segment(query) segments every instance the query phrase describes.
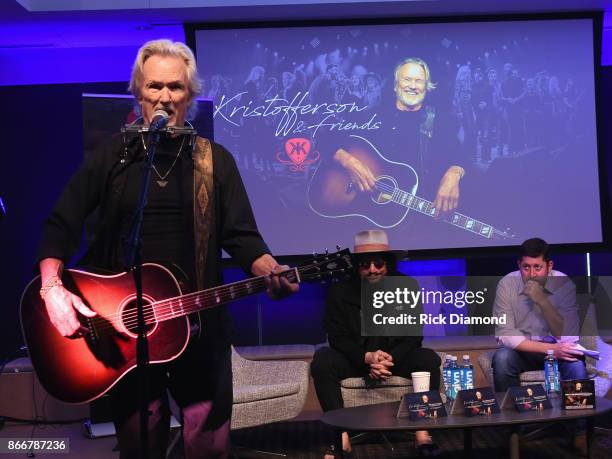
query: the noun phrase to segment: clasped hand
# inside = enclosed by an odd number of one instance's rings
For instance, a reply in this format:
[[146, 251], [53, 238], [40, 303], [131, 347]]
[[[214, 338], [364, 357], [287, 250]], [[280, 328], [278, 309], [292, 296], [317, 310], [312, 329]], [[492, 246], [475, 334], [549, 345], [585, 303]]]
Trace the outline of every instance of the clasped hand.
[[393, 357], [389, 354], [381, 350], [378, 350], [374, 352], [367, 352], [365, 355], [365, 363], [370, 366], [369, 377], [374, 380], [385, 380], [392, 376], [390, 369], [394, 364], [393, 361]]

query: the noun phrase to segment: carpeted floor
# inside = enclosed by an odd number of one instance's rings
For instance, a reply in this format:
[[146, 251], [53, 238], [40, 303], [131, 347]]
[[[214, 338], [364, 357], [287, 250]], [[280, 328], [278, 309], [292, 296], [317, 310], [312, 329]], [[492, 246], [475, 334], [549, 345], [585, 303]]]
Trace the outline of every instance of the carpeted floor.
[[[329, 443], [328, 434], [323, 425], [317, 421], [301, 421], [275, 424], [234, 432], [232, 436], [234, 444], [266, 451], [286, 453], [289, 458], [302, 459], [320, 459], [325, 446]], [[537, 437], [527, 440], [522, 440], [520, 444], [520, 458], [525, 459], [566, 459], [579, 457], [570, 445], [571, 438], [563, 427], [548, 428]], [[360, 459], [418, 457], [411, 437], [394, 434], [390, 439], [394, 452], [385, 446], [382, 438], [374, 435], [354, 445], [352, 458]], [[476, 429], [473, 433], [473, 458], [490, 459], [509, 456], [508, 445], [509, 431], [505, 428]], [[463, 434], [461, 430], [441, 430], [434, 433], [434, 438], [443, 451], [439, 458], [463, 457]], [[593, 458], [612, 458], [612, 433], [596, 433]], [[265, 457], [240, 450], [235, 452], [238, 457]]]
[[[289, 459], [321, 459], [323, 450], [331, 441], [328, 430], [317, 420], [302, 420], [269, 425], [232, 432], [232, 445], [286, 454]], [[43, 425], [14, 424], [8, 423], [0, 431], [0, 438], [69, 438], [71, 452], [62, 456], [81, 459], [106, 459], [119, 458], [115, 449], [116, 441], [114, 436], [91, 439], [84, 437], [82, 423]], [[539, 437], [520, 441], [521, 459], [567, 459], [579, 457], [570, 446], [571, 437], [559, 424], [541, 433]], [[395, 451], [386, 448], [381, 437], [373, 435], [354, 445], [353, 459], [403, 458], [417, 457], [412, 438], [396, 434], [389, 437]], [[509, 454], [507, 444], [510, 435], [506, 428], [476, 429], [473, 434], [473, 458], [482, 459], [507, 458]], [[442, 449], [441, 459], [463, 457], [463, 435], [461, 430], [440, 430], [433, 433], [434, 439]], [[612, 433], [596, 433], [593, 459], [612, 459]], [[235, 448], [234, 458], [257, 458], [280, 459], [279, 456], [266, 456]], [[180, 440], [169, 455], [170, 459], [184, 459]], [[595, 424], [612, 427], [612, 419], [606, 422], [600, 418]], [[26, 457], [25, 451], [8, 456], [0, 453], [0, 457]], [[55, 457], [59, 456], [40, 453], [35, 457]], [[173, 429], [171, 438], [179, 431]]]

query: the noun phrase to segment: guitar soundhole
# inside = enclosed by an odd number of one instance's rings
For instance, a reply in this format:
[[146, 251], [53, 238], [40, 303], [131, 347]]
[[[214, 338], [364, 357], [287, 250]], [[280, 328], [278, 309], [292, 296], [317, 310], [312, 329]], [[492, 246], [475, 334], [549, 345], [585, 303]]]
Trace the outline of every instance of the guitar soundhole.
[[[126, 333], [136, 339], [138, 326], [137, 315], [137, 308], [136, 297], [126, 299], [121, 308], [121, 322]], [[144, 303], [144, 316], [146, 325], [147, 335], [151, 335], [157, 326], [157, 322], [152, 305], [150, 304], [154, 303], [154, 300], [146, 295], [143, 296]]]
[[376, 178], [376, 183], [375, 192], [371, 194], [371, 199], [377, 204], [386, 204], [393, 199], [393, 195], [397, 189], [397, 183], [392, 177], [388, 176], [380, 176]]

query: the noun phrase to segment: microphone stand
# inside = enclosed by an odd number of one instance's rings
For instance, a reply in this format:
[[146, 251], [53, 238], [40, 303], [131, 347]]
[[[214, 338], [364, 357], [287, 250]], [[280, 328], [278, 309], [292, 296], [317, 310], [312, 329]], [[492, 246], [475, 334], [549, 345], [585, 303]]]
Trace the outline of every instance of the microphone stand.
[[129, 238], [126, 245], [126, 267], [132, 271], [136, 289], [137, 319], [137, 366], [139, 398], [141, 455], [141, 459], [149, 459], [148, 442], [148, 418], [150, 413], [148, 407], [148, 381], [149, 351], [147, 333], [144, 314], [142, 283], [142, 270], [141, 241], [140, 236], [143, 218], [143, 213], [146, 206], [153, 160], [160, 137], [159, 129], [148, 129], [148, 146], [146, 150], [145, 165], [143, 176], [143, 182], [139, 201]]
[[151, 126], [144, 126], [136, 124], [125, 125], [120, 131], [125, 135], [132, 133], [142, 134], [148, 132], [148, 145], [146, 149], [145, 167], [143, 173], [143, 183], [138, 207], [137, 207], [129, 238], [126, 244], [126, 250], [125, 263], [127, 268], [132, 270], [136, 288], [137, 318], [138, 325], [137, 342], [137, 366], [139, 398], [141, 453], [141, 459], [148, 459], [149, 455], [148, 446], [148, 417], [150, 413], [148, 409], [148, 373], [149, 359], [148, 340], [143, 307], [141, 242], [140, 237], [144, 209], [147, 204], [147, 199], [153, 162], [157, 146], [162, 132], [172, 136], [177, 135], [191, 135], [193, 140], [198, 132], [188, 123], [190, 127], [176, 126], [164, 127], [167, 119], [160, 124], [153, 122]]

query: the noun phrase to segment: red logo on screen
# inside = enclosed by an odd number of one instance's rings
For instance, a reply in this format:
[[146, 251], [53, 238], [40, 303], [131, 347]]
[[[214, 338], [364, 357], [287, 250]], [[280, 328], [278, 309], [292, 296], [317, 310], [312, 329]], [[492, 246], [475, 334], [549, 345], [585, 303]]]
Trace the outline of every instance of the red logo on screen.
[[288, 165], [291, 171], [304, 171], [307, 166], [317, 161], [320, 157], [319, 151], [314, 151], [311, 158], [307, 159], [311, 151], [311, 143], [309, 139], [305, 138], [293, 138], [287, 140], [285, 144], [285, 152], [289, 160], [282, 158], [283, 153], [281, 152], [277, 153], [277, 160], [283, 164]]

